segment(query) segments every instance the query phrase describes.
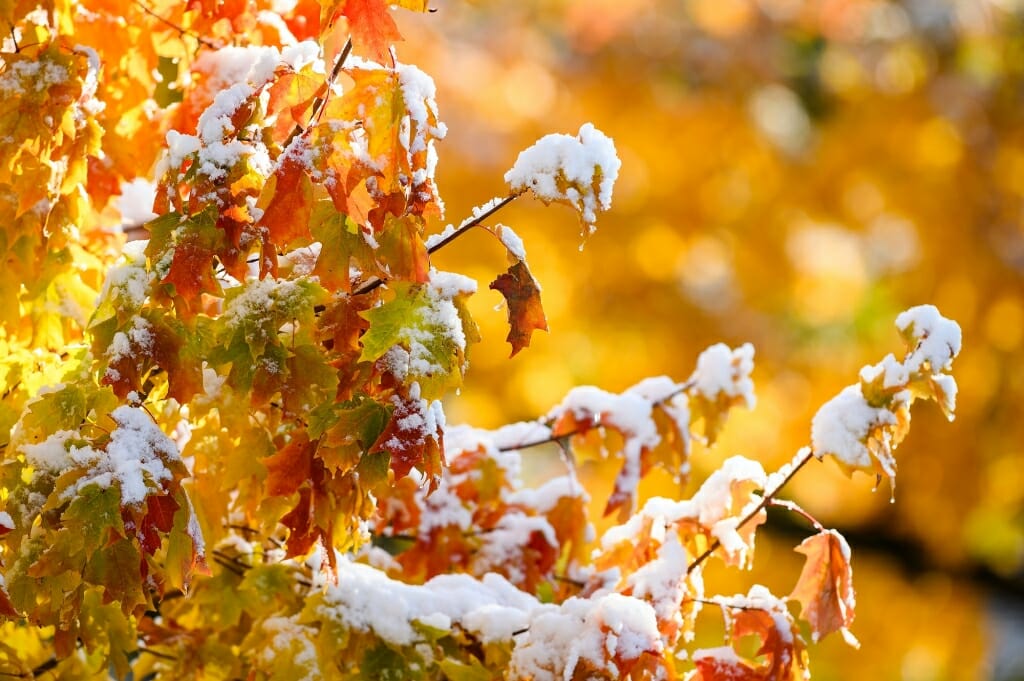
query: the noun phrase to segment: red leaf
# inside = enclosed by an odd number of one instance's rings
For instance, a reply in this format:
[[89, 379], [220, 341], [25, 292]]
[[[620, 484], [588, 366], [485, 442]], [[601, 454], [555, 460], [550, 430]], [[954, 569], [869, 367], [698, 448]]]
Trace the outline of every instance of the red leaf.
[[176, 500], [170, 495], [157, 496], [151, 495], [146, 498], [147, 512], [141, 523], [139, 535], [140, 544], [147, 554], [152, 555], [158, 550], [161, 544], [161, 533], [169, 533], [173, 527], [174, 515], [180, 507]]
[[403, 39], [383, 0], [347, 0], [341, 12], [348, 20], [352, 40], [356, 51], [368, 56], [382, 64], [387, 59], [389, 45]]
[[220, 290], [213, 273], [213, 250], [203, 244], [201, 236], [189, 234], [175, 248], [170, 268], [162, 283], [173, 284], [175, 291], [175, 299], [183, 302], [183, 308], [179, 311], [190, 317], [199, 311], [201, 292], [216, 294]]
[[281, 523], [290, 529], [286, 544], [286, 557], [290, 558], [306, 554], [320, 536], [320, 530], [313, 525], [312, 500], [312, 490], [308, 487], [301, 490], [298, 504], [287, 514], [281, 518]]
[[14, 607], [5, 591], [0, 588], [0, 615], [14, 619], [19, 618], [21, 615]]
[[520, 260], [510, 267], [507, 273], [501, 275], [490, 284], [489, 288], [499, 291], [506, 298], [510, 331], [506, 339], [512, 346], [511, 356], [515, 356], [522, 348], [529, 346], [533, 330], [548, 330], [547, 324], [540, 297], [540, 289], [525, 263]]
[[799, 579], [790, 596], [802, 604], [801, 616], [811, 625], [812, 635], [815, 641], [835, 631], [842, 632], [845, 640], [855, 647], [859, 645], [847, 628], [854, 620], [855, 596], [852, 584], [852, 570], [849, 560], [849, 548], [845, 540], [837, 531], [823, 531], [804, 540], [795, 550], [806, 555], [806, 562]]
[[426, 400], [413, 397], [396, 398], [397, 403], [389, 422], [370, 450], [370, 454], [384, 451], [390, 454], [390, 466], [397, 478], [404, 478], [413, 467], [417, 467], [430, 478], [432, 490], [436, 486], [441, 470], [441, 453], [443, 446], [443, 433], [440, 426], [429, 412], [430, 408]]

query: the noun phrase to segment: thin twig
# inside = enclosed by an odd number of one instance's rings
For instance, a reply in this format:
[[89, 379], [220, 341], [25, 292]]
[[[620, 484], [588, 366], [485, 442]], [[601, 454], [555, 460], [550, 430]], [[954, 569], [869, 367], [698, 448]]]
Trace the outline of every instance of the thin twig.
[[[479, 226], [482, 222], [496, 213], [521, 195], [520, 193], [510, 195], [499, 201], [490, 208], [476, 216], [463, 222], [456, 230], [427, 249], [427, 254], [432, 254], [444, 247], [473, 228]], [[354, 290], [352, 295], [362, 295], [370, 292], [384, 284], [387, 280], [376, 277], [372, 277]]]
[[769, 503], [770, 506], [785, 509], [795, 513], [805, 518], [811, 524], [813, 528], [820, 532], [824, 530], [824, 526], [815, 518], [809, 513], [793, 501], [789, 500], [781, 500], [772, 498]]
[[[737, 531], [760, 513], [795, 475], [805, 465], [813, 458], [813, 452], [808, 448], [805, 454], [792, 468], [782, 481], [772, 490], [764, 495], [761, 501], [756, 507], [740, 520], [736, 527]], [[687, 568], [687, 575], [691, 574], [694, 570], [711, 556], [721, 545], [721, 541], [716, 539], [709, 548], [697, 557]]]
[[175, 30], [182, 36], [186, 35], [193, 38], [202, 45], [212, 49], [220, 49], [220, 45], [201, 36], [161, 16], [147, 6], [140, 0], [134, 0], [132, 1], [147, 14], [164, 24]]
[[726, 602], [709, 599], [686, 597], [682, 601], [684, 604], [688, 602], [705, 604], [706, 605], [737, 610], [765, 610], [765, 608], [751, 606], [737, 605]]
[[331, 93], [331, 89], [352, 50], [352, 41], [350, 37], [343, 47], [336, 60], [331, 73], [326, 83], [326, 89], [323, 98], [318, 98], [314, 101], [312, 113], [310, 119], [310, 126], [319, 122]]
[[[547, 444], [560, 443], [569, 438], [576, 435], [581, 435], [593, 429], [602, 427], [601, 422], [590, 424], [583, 424], [572, 430], [558, 435], [553, 434], [547, 437], [524, 443], [499, 447], [498, 451], [507, 452], [530, 448]], [[651, 402], [652, 406], [661, 405], [693, 387], [695, 381], [691, 378], [679, 386], [671, 393]], [[551, 428], [547, 423], [541, 423], [545, 427]]]

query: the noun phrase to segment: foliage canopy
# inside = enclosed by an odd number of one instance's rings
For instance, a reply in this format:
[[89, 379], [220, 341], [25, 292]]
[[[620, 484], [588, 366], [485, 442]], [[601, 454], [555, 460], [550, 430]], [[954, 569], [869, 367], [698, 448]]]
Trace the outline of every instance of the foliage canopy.
[[[837, 532], [820, 527], [797, 548], [807, 560], [788, 598], [757, 585], [735, 597], [704, 593], [703, 571], [716, 560], [736, 569], [752, 565], [756, 530], [774, 503], [808, 515], [776, 494], [812, 457], [834, 456], [844, 468], [895, 478], [894, 450], [907, 433], [913, 401], [932, 399], [952, 418], [957, 386], [948, 372], [960, 348], [960, 329], [931, 306], [911, 308], [895, 320], [908, 350], [869, 367], [815, 416], [810, 444], [774, 474], [743, 456], [729, 459], [686, 500], [638, 499], [636, 486], [655, 467], [687, 484], [692, 441], [714, 443], [734, 406], [754, 407], [752, 346], [710, 346], [685, 381], [652, 377], [617, 395], [587, 386], [574, 389], [542, 418], [490, 432], [446, 424], [441, 398], [462, 386], [468, 354], [481, 337], [466, 304], [478, 282], [431, 266], [431, 255], [473, 228], [489, 231], [508, 255], [509, 267], [489, 284], [506, 300], [513, 356], [547, 323], [522, 239], [492, 216], [524, 194], [574, 208], [587, 238], [611, 199], [620, 164], [612, 140], [588, 123], [575, 135], [550, 134], [522, 153], [505, 176], [509, 193], [482, 204], [458, 226], [439, 227], [445, 209], [433, 178], [444, 134], [430, 77], [396, 58], [394, 11], [428, 9], [421, 1], [301, 0], [286, 10], [262, 3], [87, 1], [76, 3], [3, 3], [0, 15], [13, 29], [3, 46], [0, 80], [0, 217], [3, 221], [0, 327], [2, 398], [0, 673], [26, 678], [53, 670], [66, 679], [117, 676], [224, 678], [585, 678], [796, 679], [810, 676], [805, 641], [839, 631], [850, 641], [855, 602], [848, 544]], [[620, 467], [604, 514], [618, 513], [618, 524], [595, 538], [571, 457], [612, 457]], [[112, 196], [152, 169], [156, 179], [147, 241], [128, 243], [108, 228]], [[567, 453], [565, 474], [531, 489], [520, 478], [520, 450], [555, 442]], [[725, 615], [727, 646], [694, 650], [693, 634], [709, 603]]]

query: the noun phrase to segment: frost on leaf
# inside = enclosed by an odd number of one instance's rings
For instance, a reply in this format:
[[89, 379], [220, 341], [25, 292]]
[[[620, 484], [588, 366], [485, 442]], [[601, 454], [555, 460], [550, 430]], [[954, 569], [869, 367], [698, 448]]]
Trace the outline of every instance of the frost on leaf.
[[653, 464], [650, 453], [661, 441], [658, 426], [654, 420], [651, 402], [636, 394], [626, 393], [619, 395], [606, 392], [592, 386], [583, 386], [572, 389], [560, 405], [547, 414], [549, 421], [553, 423], [551, 434], [555, 437], [570, 435], [578, 435], [595, 428], [615, 431], [621, 436], [621, 446], [617, 452], [623, 463], [604, 511], [605, 515], [621, 509], [622, 514], [631, 513], [634, 507], [635, 496], [638, 484]]
[[897, 467], [894, 452], [909, 430], [912, 403], [918, 398], [936, 400], [948, 418], [952, 418], [955, 405], [956, 381], [947, 372], [960, 349], [960, 329], [956, 323], [941, 316], [933, 306], [919, 306], [906, 311], [897, 317], [897, 325], [908, 344], [908, 352], [902, 362], [889, 355], [880, 363], [862, 368], [859, 383], [847, 387], [818, 410], [812, 422], [812, 450], [819, 459], [831, 454], [843, 470], [849, 473], [858, 470], [887, 476], [893, 485]]
[[[693, 658], [697, 668], [687, 681], [720, 681], [724, 679], [746, 681], [797, 681], [809, 678], [806, 646], [783, 600], [776, 598], [762, 585], [753, 585], [746, 596], [716, 599], [729, 614], [729, 636], [732, 646], [694, 651]], [[736, 652], [735, 647], [742, 639], [753, 635], [760, 644], [753, 659], [746, 658]]]
[[585, 235], [594, 233], [598, 210], [608, 210], [611, 206], [613, 188], [621, 165], [613, 141], [590, 123], [585, 123], [575, 137], [563, 134], [548, 134], [520, 153], [514, 165], [504, 176], [513, 192], [531, 191], [545, 203], [556, 202], [566, 203], [577, 210], [584, 226]]
[[430, 486], [434, 487], [441, 472], [443, 444], [444, 414], [439, 401], [429, 402], [421, 398], [418, 384], [414, 383], [406, 396], [397, 395], [392, 398], [394, 407], [389, 422], [374, 444], [370, 448], [370, 452], [387, 452], [390, 456], [390, 466], [398, 478], [406, 476], [414, 466], [420, 469], [430, 481]]
[[588, 599], [572, 597], [559, 605], [535, 610], [529, 620], [527, 629], [513, 651], [510, 670], [512, 678], [535, 679], [614, 679], [629, 678], [633, 672], [645, 679], [665, 670], [662, 665], [663, 645], [654, 612], [650, 605], [640, 600], [614, 593], [604, 595]]
[[856, 639], [848, 629], [854, 618], [856, 602], [852, 581], [852, 568], [850, 564], [850, 550], [846, 541], [837, 531], [823, 531], [804, 540], [795, 550], [806, 555], [806, 561], [798, 582], [789, 597], [802, 603], [801, 617], [811, 625], [812, 638], [816, 643], [820, 638], [839, 630], [847, 642], [855, 647], [859, 646]]
[[724, 426], [729, 410], [735, 406], [744, 406], [750, 409], [756, 404], [753, 382], [750, 375], [754, 367], [754, 349], [750, 342], [732, 350], [725, 344], [719, 343], [709, 347], [698, 356], [697, 366], [690, 379], [692, 385], [690, 407], [693, 419], [702, 418], [704, 422], [704, 436], [708, 444], [713, 444]]

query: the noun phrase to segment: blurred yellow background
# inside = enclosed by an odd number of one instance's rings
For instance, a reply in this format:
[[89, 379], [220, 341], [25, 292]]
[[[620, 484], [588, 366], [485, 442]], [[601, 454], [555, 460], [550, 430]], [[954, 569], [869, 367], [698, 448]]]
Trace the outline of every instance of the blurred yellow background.
[[[814, 679], [1024, 679], [1024, 353], [1024, 4], [1018, 0], [817, 0], [495, 0], [477, 3], [437, 0], [434, 15], [396, 14], [408, 42], [399, 45], [398, 57], [433, 74], [449, 136], [440, 146], [439, 182], [451, 222], [459, 222], [477, 204], [506, 192], [502, 177], [519, 151], [547, 132], [573, 133], [588, 120], [615, 139], [623, 164], [612, 207], [580, 253], [579, 225], [570, 210], [521, 199], [497, 217], [524, 237], [531, 267], [543, 287], [551, 334], [534, 334], [532, 347], [509, 361], [502, 298], [485, 287], [504, 267], [502, 248], [484, 233], [470, 235], [434, 256], [434, 265], [473, 275], [482, 283], [474, 311], [485, 340], [473, 350], [465, 388], [448, 406], [449, 420], [488, 427], [543, 414], [576, 384], [620, 390], [650, 375], [688, 376], [701, 349], [716, 341], [756, 344], [758, 406], [753, 412], [735, 412], [723, 438], [711, 452], [697, 447], [693, 460], [697, 481], [735, 452], [777, 467], [809, 440], [809, 422], [818, 406], [856, 378], [860, 367], [903, 349], [892, 322], [901, 309], [930, 302], [964, 328], [964, 350], [953, 369], [960, 385], [957, 420], [948, 425], [933, 404], [919, 404], [908, 441], [900, 448], [895, 504], [866, 477], [845, 478], [832, 463], [813, 464], [793, 481], [789, 494], [824, 523], [845, 531], [853, 544], [860, 652], [832, 639], [811, 648]], [[752, 580], [787, 594], [800, 570], [800, 521], [772, 516], [777, 532], [762, 534], [754, 574], [730, 574], [715, 567], [709, 586], [727, 593], [744, 591]], [[598, 464], [583, 466], [599, 512], [611, 481]], [[647, 493], [680, 494], [658, 477], [645, 484]], [[710, 613], [707, 645], [720, 645]]]

